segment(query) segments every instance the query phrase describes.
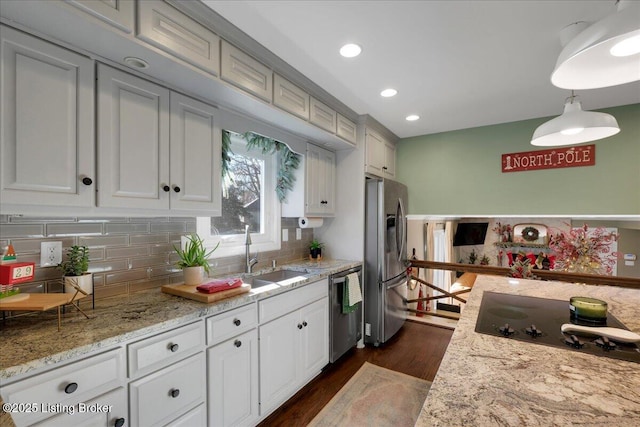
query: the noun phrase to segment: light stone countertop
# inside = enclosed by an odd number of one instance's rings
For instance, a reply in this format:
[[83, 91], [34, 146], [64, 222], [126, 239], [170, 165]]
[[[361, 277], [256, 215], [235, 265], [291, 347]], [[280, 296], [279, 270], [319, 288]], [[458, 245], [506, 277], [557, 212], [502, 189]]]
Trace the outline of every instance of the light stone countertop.
[[571, 296], [588, 296], [607, 301], [609, 312], [634, 332], [640, 333], [640, 289], [519, 279], [519, 284], [509, 284], [509, 278], [479, 275], [456, 328], [416, 424], [417, 427], [436, 426], [607, 426], [640, 426], [640, 364], [575, 352], [569, 349], [557, 348], [476, 333], [475, 327], [483, 292], [490, 291], [568, 301]]
[[[173, 328], [191, 321], [219, 313], [302, 286], [333, 274], [363, 264], [358, 261], [334, 260], [310, 261], [302, 260], [275, 268], [299, 271], [305, 279], [274, 289], [270, 287], [259, 288], [248, 293], [209, 304], [202, 303], [161, 292], [160, 288], [138, 292], [127, 296], [98, 299], [93, 311], [88, 299], [80, 300], [80, 307], [92, 317], [87, 319], [73, 307], [67, 307], [62, 319], [61, 331], [57, 331], [57, 315], [55, 310], [27, 315], [0, 321], [0, 383], [21, 378], [40, 368], [85, 355], [98, 350], [109, 348], [129, 340]], [[258, 275], [275, 270], [266, 269], [252, 273]], [[248, 277], [241, 273], [230, 277]]]

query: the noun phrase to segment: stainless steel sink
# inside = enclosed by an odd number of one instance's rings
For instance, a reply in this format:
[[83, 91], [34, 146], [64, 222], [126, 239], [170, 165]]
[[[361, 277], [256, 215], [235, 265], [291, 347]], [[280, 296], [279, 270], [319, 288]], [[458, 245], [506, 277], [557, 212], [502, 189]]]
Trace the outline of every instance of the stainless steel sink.
[[254, 276], [244, 279], [245, 283], [250, 283], [253, 289], [263, 287], [269, 285], [273, 285], [278, 286], [279, 283], [283, 284], [296, 282], [305, 279], [305, 273], [287, 270], [279, 270]]

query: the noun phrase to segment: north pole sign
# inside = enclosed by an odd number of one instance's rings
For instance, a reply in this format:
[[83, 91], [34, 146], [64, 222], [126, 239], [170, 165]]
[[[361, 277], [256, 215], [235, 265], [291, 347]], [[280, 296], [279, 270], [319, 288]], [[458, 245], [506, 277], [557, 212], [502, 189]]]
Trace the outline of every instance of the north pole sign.
[[567, 148], [557, 148], [544, 150], [502, 154], [502, 173], [510, 172], [527, 171], [544, 169], [563, 168], [595, 165], [595, 144], [583, 146], [575, 146]]

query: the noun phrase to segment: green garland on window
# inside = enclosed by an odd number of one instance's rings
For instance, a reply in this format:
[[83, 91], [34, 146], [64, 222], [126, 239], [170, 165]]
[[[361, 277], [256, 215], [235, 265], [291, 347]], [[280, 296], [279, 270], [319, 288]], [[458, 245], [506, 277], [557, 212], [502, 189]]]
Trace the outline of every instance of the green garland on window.
[[[247, 142], [247, 149], [250, 150], [256, 148], [261, 149], [263, 154], [278, 154], [278, 166], [276, 187], [275, 190], [280, 202], [285, 202], [286, 198], [287, 192], [292, 190], [296, 179], [293, 171], [298, 169], [300, 162], [300, 155], [291, 151], [287, 145], [271, 138], [265, 137], [251, 132], [247, 132], [242, 135]], [[228, 164], [230, 160], [231, 142], [229, 131], [223, 131], [222, 146], [222, 174], [224, 178], [228, 173]]]

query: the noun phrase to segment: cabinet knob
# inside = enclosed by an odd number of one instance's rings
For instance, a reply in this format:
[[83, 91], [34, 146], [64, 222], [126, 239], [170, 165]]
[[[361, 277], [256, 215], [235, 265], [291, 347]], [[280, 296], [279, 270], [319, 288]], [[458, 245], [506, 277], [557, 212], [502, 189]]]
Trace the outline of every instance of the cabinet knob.
[[70, 383], [66, 386], [65, 386], [64, 390], [66, 394], [70, 394], [74, 393], [77, 389], [78, 388], [78, 384], [74, 382]]
[[92, 185], [93, 182], [91, 178], [87, 177], [84, 177], [82, 180], [82, 182], [83, 184], [88, 186]]
[[302, 329], [303, 327], [303, 325], [301, 324], [299, 324], [297, 325], [298, 329]]
[[240, 340], [235, 340], [234, 342], [234, 346], [238, 348], [241, 347], [242, 343]]
[[180, 392], [180, 390], [178, 389], [172, 389], [169, 391], [169, 395], [173, 398], [177, 398], [179, 396]]
[[170, 191], [170, 187], [167, 185], [163, 185], [162, 187], [163, 191], [168, 192]]
[[383, 170], [387, 170], [388, 168], [385, 166], [382, 167]]
[[175, 352], [178, 351], [179, 347], [179, 345], [177, 343], [173, 344], [171, 342], [168, 346], [168, 348], [171, 352]]
[[179, 186], [174, 186], [174, 192], [179, 193], [181, 190]]
[[114, 427], [120, 427], [124, 426], [125, 422], [125, 418], [117, 418], [114, 423]]
[[303, 325], [305, 328], [308, 324], [306, 321], [303, 321]]
[[241, 322], [241, 320], [236, 318], [236, 319], [233, 320], [234, 325], [236, 326], [240, 326]]

